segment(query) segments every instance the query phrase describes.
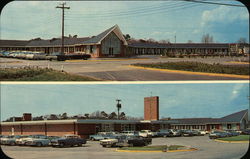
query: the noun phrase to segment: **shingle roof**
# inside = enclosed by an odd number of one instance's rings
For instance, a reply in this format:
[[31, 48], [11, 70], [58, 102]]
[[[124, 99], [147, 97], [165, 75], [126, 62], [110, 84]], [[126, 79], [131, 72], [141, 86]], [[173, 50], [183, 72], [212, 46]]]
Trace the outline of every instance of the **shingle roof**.
[[0, 40], [0, 46], [3, 46], [1, 47], [6, 46], [23, 46], [28, 45], [26, 44], [30, 41], [26, 40]]
[[248, 113], [248, 109], [247, 109], [245, 110], [244, 110], [228, 115], [221, 118], [179, 118], [168, 120], [176, 124], [181, 124], [186, 125], [184, 124], [191, 125], [208, 124], [211, 123], [223, 123], [236, 122], [240, 122], [242, 118], [243, 118], [246, 113]]
[[[29, 42], [26, 46], [60, 46], [61, 44], [61, 38], [54, 38], [50, 40], [33, 40]], [[64, 37], [64, 45], [73, 45], [81, 43], [81, 42], [89, 39], [89, 37], [77, 38], [70, 38], [66, 37], [65, 39]]]
[[90, 40], [83, 41], [83, 44], [92, 44], [95, 43], [93, 44], [99, 43], [106, 35], [107, 37], [108, 32], [109, 33], [117, 27], [117, 25], [114, 25], [114, 26], [97, 35], [98, 36], [93, 36], [95, 37], [88, 39]]
[[129, 47], [146, 48], [228, 48], [228, 43], [169, 43], [165, 44], [157, 43], [141, 42], [133, 42], [128, 45]]
[[225, 116], [220, 119], [221, 122], [240, 122], [243, 117], [244, 117], [244, 115], [248, 113], [248, 109], [244, 110]]

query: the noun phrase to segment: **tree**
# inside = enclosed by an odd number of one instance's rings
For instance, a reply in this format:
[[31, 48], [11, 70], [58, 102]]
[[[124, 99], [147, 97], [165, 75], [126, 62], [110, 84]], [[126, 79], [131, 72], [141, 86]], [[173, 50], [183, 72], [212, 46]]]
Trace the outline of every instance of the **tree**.
[[214, 39], [213, 41], [213, 36], [209, 35], [210, 34], [206, 34], [202, 36], [202, 38], [201, 42], [204, 43], [213, 43]]
[[168, 39], [162, 39], [164, 40], [160, 40], [159, 43], [164, 43], [162, 44], [170, 43], [170, 40]]
[[130, 40], [131, 38], [132, 37], [128, 34], [124, 35], [123, 35], [126, 40]]
[[63, 119], [67, 119], [68, 117], [66, 112], [62, 114], [61, 117]]
[[101, 117], [104, 118], [108, 118], [108, 114], [104, 111], [101, 111]]
[[122, 111], [119, 118], [122, 120], [125, 120], [126, 118], [126, 114], [123, 112]]
[[188, 40], [187, 43], [193, 43], [193, 41], [192, 40]]
[[114, 112], [111, 113], [111, 115], [110, 113], [108, 118], [111, 119], [116, 119], [117, 118], [117, 114]]
[[89, 118], [89, 113], [86, 113], [84, 114], [85, 118]]
[[247, 42], [246, 38], [241, 37], [238, 41], [237, 39], [237, 43], [247, 43]]

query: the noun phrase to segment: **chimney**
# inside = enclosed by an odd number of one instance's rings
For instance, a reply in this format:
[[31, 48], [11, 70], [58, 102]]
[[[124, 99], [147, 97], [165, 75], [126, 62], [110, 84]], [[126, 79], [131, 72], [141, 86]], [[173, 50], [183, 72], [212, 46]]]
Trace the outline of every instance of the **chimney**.
[[32, 114], [30, 113], [23, 113], [23, 121], [31, 121], [32, 119]]

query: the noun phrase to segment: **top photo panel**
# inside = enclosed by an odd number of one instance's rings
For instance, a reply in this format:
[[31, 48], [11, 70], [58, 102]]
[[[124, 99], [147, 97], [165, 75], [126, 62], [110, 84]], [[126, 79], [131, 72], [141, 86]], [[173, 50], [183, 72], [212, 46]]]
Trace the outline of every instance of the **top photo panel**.
[[64, 2], [58, 1], [15, 1], [8, 3], [1, 11], [0, 28], [0, 81], [6, 81], [176, 81], [219, 80], [249, 80], [249, 12], [243, 3], [233, 0], [167, 0], [165, 1], [68, 1]]

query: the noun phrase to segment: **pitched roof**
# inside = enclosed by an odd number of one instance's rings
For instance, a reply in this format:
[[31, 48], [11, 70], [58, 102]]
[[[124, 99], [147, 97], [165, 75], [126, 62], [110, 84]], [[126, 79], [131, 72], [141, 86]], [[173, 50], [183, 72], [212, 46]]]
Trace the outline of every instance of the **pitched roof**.
[[223, 117], [221, 118], [220, 119], [221, 122], [240, 122], [243, 117], [248, 114], [248, 109], [244, 110], [234, 113], [231, 114]]
[[226, 123], [235, 122], [239, 123], [244, 116], [248, 113], [248, 109], [244, 110], [225, 116], [221, 118], [179, 118], [168, 120], [170, 121], [174, 123], [174, 124], [191, 125], [207, 124], [212, 123]]
[[96, 36], [95, 36], [88, 40], [82, 42], [82, 44], [100, 44], [103, 39], [107, 36], [113, 31], [117, 36], [118, 38], [124, 42], [124, 45], [127, 45], [127, 43], [124, 37], [123, 36], [122, 32], [120, 30], [118, 25], [117, 24], [115, 25], [101, 33]]

